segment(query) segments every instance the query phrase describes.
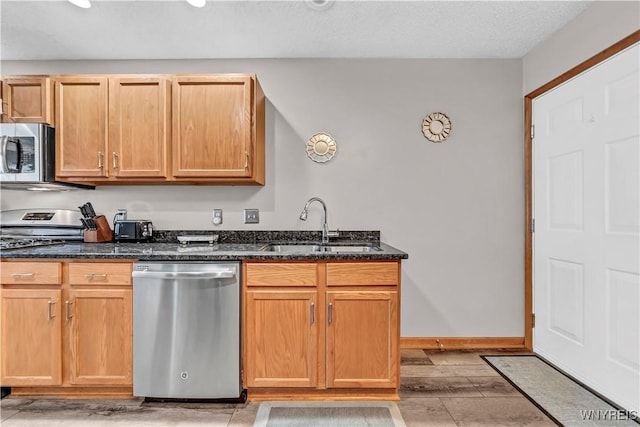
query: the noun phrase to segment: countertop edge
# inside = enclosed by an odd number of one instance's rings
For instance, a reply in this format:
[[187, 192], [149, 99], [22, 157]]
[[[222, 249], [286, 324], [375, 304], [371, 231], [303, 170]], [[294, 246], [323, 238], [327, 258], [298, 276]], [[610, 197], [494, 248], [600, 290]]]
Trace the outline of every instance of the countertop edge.
[[246, 248], [229, 250], [213, 250], [209, 252], [199, 253], [179, 252], [179, 249], [154, 251], [154, 244], [89, 243], [71, 243], [55, 246], [41, 247], [2, 251], [0, 257], [1, 261], [36, 259], [111, 260], [144, 261], [152, 262], [159, 261], [184, 261], [189, 262], [198, 261], [202, 262], [211, 261], [294, 261], [311, 260], [315, 261], [364, 260], [397, 260], [408, 259], [408, 254], [389, 245], [381, 242], [380, 246], [382, 250], [378, 252], [317, 253], [313, 252], [277, 253], [265, 251], [260, 251], [258, 245], [246, 245]]

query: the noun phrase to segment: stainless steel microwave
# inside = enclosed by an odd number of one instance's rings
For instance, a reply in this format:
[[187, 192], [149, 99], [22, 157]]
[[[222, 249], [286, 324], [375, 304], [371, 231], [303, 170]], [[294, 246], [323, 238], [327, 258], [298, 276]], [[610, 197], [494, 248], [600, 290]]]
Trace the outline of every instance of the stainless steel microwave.
[[93, 186], [63, 183], [55, 181], [55, 129], [45, 124], [21, 123], [1, 123], [0, 128], [0, 185], [5, 189], [62, 190], [77, 188], [93, 189]]

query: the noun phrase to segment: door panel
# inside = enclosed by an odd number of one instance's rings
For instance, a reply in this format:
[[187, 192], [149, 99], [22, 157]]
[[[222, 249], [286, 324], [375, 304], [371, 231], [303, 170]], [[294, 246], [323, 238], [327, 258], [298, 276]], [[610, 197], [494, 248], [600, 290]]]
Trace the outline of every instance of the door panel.
[[62, 177], [84, 176], [89, 177], [107, 177], [106, 161], [108, 161], [107, 152], [108, 135], [107, 130], [107, 77], [58, 77], [55, 84], [56, 146], [56, 175]]
[[637, 274], [612, 270], [607, 270], [607, 305], [606, 309], [607, 325], [609, 338], [607, 344], [607, 357], [612, 361], [626, 368], [632, 373], [640, 371], [640, 336], [637, 332], [636, 325], [640, 324], [640, 313], [636, 304], [640, 299], [639, 289], [637, 285], [639, 279]]
[[169, 82], [167, 78], [159, 77], [112, 77], [109, 81], [109, 120], [110, 168], [113, 175], [120, 177], [150, 177], [165, 178], [167, 174], [167, 162], [170, 133], [170, 117]]
[[640, 210], [635, 197], [640, 191], [640, 177], [637, 163], [640, 153], [636, 138], [632, 137], [607, 143], [605, 147], [605, 165], [607, 181], [605, 199], [607, 233], [623, 233], [632, 236], [640, 231]]
[[584, 268], [582, 264], [553, 259], [549, 259], [549, 306], [548, 311], [550, 316], [549, 321], [549, 326], [551, 330], [567, 339], [574, 341], [578, 345], [583, 345], [584, 317]]
[[68, 306], [64, 308], [66, 320], [70, 325], [71, 367], [71, 384], [109, 384], [132, 385], [132, 289], [119, 289], [117, 290], [69, 290]]
[[247, 387], [315, 387], [317, 383], [317, 373], [316, 369], [318, 348], [317, 337], [317, 291], [294, 291], [279, 290], [275, 291], [248, 291], [246, 305], [246, 355], [245, 366], [247, 370]]
[[60, 385], [62, 380], [61, 367], [61, 290], [19, 289], [2, 289], [2, 349], [1, 353], [2, 367], [2, 386], [11, 386]]
[[252, 146], [251, 132], [252, 128], [252, 79], [248, 76], [222, 76], [184, 76], [174, 78], [172, 88], [173, 112], [173, 175], [178, 178], [183, 177], [250, 177]]
[[352, 387], [373, 388], [397, 388], [398, 362], [396, 355], [398, 346], [397, 333], [397, 293], [384, 291], [374, 292], [338, 292], [328, 291], [327, 296], [328, 311], [327, 340], [327, 388], [348, 388]]
[[640, 411], [640, 315], [638, 309], [640, 302], [640, 168], [639, 78], [640, 47], [635, 45], [533, 101], [533, 120], [536, 131], [534, 142], [534, 215], [536, 222], [534, 238], [534, 308], [536, 315], [534, 334], [534, 350], [587, 385], [629, 410]]

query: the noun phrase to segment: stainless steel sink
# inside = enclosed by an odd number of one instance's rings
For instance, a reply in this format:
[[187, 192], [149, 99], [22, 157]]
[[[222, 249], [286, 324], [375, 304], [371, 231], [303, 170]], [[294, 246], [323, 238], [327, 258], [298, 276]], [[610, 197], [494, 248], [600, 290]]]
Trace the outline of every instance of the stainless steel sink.
[[322, 246], [313, 244], [312, 245], [306, 244], [268, 244], [263, 247], [259, 249], [262, 251], [279, 252], [320, 252], [324, 249]]
[[380, 247], [373, 245], [365, 245], [361, 244], [355, 245], [330, 245], [308, 244], [268, 244], [259, 249], [261, 251], [295, 253], [312, 252], [350, 253], [360, 253], [382, 251]]
[[375, 252], [383, 250], [379, 247], [374, 245], [329, 245], [324, 247], [324, 251], [328, 252], [345, 253]]

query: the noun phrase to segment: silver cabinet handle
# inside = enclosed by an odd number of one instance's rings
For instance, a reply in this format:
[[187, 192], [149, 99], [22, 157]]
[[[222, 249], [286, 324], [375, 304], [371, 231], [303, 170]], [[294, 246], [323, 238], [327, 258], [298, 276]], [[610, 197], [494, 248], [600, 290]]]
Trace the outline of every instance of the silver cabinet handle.
[[12, 273], [11, 276], [16, 279], [27, 278], [34, 278], [35, 274], [36, 273]]
[[71, 314], [70, 305], [73, 304], [73, 301], [67, 301], [69, 300], [65, 301], [65, 314], [66, 320], [70, 320], [73, 315]]
[[54, 304], [55, 304], [55, 301], [48, 301], [48, 319], [49, 321], [53, 319], [55, 316], [53, 313], [52, 309]]
[[314, 324], [315, 322], [315, 303], [312, 302], [310, 305], [310, 324]]
[[332, 324], [333, 320], [333, 304], [331, 303], [329, 303], [328, 308], [328, 323], [331, 324]]
[[117, 153], [115, 152], [113, 152], [112, 155], [113, 165], [113, 169], [118, 169], [119, 158]]
[[100, 151], [98, 153], [98, 167], [99, 169], [103, 169], [104, 167], [104, 153]]
[[106, 280], [107, 278], [107, 274], [85, 274], [85, 278], [86, 278], [89, 280], [93, 280], [97, 279]]

